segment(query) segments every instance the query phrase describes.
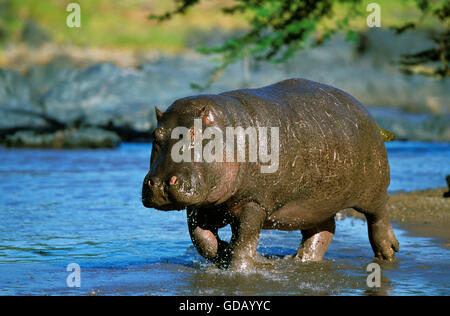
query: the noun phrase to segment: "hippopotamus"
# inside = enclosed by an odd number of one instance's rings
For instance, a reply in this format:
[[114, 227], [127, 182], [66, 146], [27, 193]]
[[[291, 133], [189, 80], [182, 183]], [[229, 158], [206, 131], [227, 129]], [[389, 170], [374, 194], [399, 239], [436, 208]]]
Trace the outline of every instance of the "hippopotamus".
[[[144, 206], [165, 211], [186, 209], [188, 228], [193, 243], [200, 255], [218, 264], [236, 270], [248, 270], [254, 266], [261, 229], [301, 230], [302, 240], [294, 258], [301, 262], [322, 260], [335, 232], [335, 215], [340, 210], [352, 208], [366, 216], [369, 240], [376, 258], [393, 261], [399, 246], [389, 220], [387, 189], [390, 181], [389, 165], [382, 130], [362, 104], [350, 95], [337, 88], [304, 79], [288, 79], [262, 88], [237, 90], [216, 94], [206, 94], [187, 97], [174, 101], [164, 113], [156, 107], [157, 127], [153, 133], [150, 169], [143, 182], [142, 201]], [[277, 162], [268, 167], [267, 160], [236, 159], [237, 153], [232, 151], [229, 143], [215, 148], [215, 154], [222, 154], [226, 159], [174, 159], [174, 153], [189, 158], [197, 145], [203, 146], [207, 140], [197, 138], [199, 129], [213, 128], [217, 139], [230, 127], [239, 127], [245, 131], [275, 128], [277, 133], [258, 138], [271, 142], [277, 146], [262, 146], [267, 152], [276, 153]], [[230, 242], [219, 239], [218, 229], [230, 224], [232, 235]], [[244, 153], [250, 153], [250, 141], [243, 144]], [[185, 132], [180, 146], [179, 129]]]

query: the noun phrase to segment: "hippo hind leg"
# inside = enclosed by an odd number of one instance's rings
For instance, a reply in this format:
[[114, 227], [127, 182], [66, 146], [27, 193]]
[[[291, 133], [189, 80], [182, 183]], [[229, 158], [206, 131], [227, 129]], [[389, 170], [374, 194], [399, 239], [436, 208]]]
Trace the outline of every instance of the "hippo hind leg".
[[395, 252], [399, 252], [399, 244], [394, 234], [389, 218], [389, 213], [387, 205], [387, 202], [384, 202], [381, 207], [354, 207], [355, 210], [364, 214], [367, 220], [368, 226], [369, 240], [375, 256], [379, 259], [390, 261], [395, 261]]
[[334, 235], [335, 229], [335, 223], [334, 216], [319, 225], [313, 228], [305, 230], [301, 230], [302, 234], [302, 241], [295, 258], [304, 262], [317, 261], [321, 261]]

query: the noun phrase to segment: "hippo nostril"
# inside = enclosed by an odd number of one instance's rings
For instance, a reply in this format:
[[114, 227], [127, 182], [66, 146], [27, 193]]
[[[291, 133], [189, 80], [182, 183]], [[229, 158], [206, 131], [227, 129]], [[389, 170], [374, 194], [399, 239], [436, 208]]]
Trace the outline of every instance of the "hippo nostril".
[[171, 180], [170, 181], [170, 185], [175, 185], [176, 184], [178, 179], [177, 178], [176, 176], [172, 176]]
[[152, 178], [148, 180], [148, 185], [151, 187], [157, 187], [161, 186], [161, 182], [159, 178], [155, 177]]

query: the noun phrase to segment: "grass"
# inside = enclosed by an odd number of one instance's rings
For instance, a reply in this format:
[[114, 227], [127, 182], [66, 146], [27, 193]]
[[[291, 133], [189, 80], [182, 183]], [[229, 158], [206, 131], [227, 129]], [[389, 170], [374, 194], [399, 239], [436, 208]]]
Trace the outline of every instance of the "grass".
[[[233, 3], [232, 0], [219, 0], [202, 1], [200, 5], [188, 11], [186, 15], [176, 17], [169, 21], [161, 23], [149, 20], [148, 16], [153, 13], [163, 13], [174, 6], [174, 2], [167, 0], [146, 1], [142, 0], [77, 0], [81, 8], [81, 28], [70, 28], [66, 26], [66, 5], [71, 1], [51, 0], [42, 1], [30, 0], [5, 0], [12, 5], [10, 14], [13, 18], [5, 22], [7, 31], [15, 41], [20, 41], [20, 31], [27, 19], [31, 18], [38, 22], [43, 29], [49, 33], [54, 42], [61, 44], [68, 44], [106, 48], [145, 49], [153, 48], [167, 51], [178, 52], [182, 51], [186, 48], [188, 39], [196, 31], [211, 32], [216, 29], [224, 31], [231, 31], [246, 28], [247, 24], [242, 16], [234, 16], [224, 15], [220, 9]], [[381, 19], [383, 27], [396, 25], [419, 16], [419, 12], [415, 7], [415, 1], [411, 0], [392, 1], [388, 0], [377, 0], [381, 7]], [[360, 9], [365, 15], [354, 20], [350, 25], [358, 31], [368, 28], [365, 23], [366, 6], [372, 0], [363, 0]], [[338, 4], [336, 8], [336, 16], [342, 15], [345, 11], [346, 4]], [[324, 23], [332, 23], [336, 18], [331, 18]]]
[[[179, 51], [185, 49], [187, 39], [190, 33], [195, 30], [207, 31], [216, 28], [227, 30], [231, 30], [244, 27], [246, 23], [234, 17], [225, 16], [221, 13], [219, 5], [209, 1], [204, 3], [184, 16], [177, 17], [168, 22], [160, 23], [147, 19], [150, 14], [163, 13], [170, 8], [171, 1], [153, 1], [133, 0], [129, 1], [107, 0], [77, 0], [81, 8], [81, 28], [69, 28], [66, 24], [66, 17], [70, 13], [66, 11], [66, 2], [55, 0], [38, 1], [32, 0], [9, 0], [13, 5], [12, 13], [16, 18], [8, 22], [7, 29], [14, 40], [20, 41], [20, 31], [26, 20], [30, 18], [38, 22], [41, 28], [49, 33], [55, 43], [68, 44], [106, 48], [128, 48], [132, 49], [149, 48], [157, 48], [162, 50]], [[226, 4], [231, 1], [221, 1]]]

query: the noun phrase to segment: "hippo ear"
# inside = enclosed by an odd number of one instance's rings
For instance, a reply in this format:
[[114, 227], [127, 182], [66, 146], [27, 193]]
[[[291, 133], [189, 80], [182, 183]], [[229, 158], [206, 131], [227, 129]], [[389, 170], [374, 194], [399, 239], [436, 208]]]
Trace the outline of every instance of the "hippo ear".
[[209, 104], [203, 106], [200, 111], [200, 115], [199, 115], [202, 119], [203, 122], [208, 126], [212, 125], [214, 122], [214, 115], [212, 111], [211, 107]]
[[158, 123], [162, 118], [163, 114], [164, 113], [155, 106], [155, 110], [156, 116]]

